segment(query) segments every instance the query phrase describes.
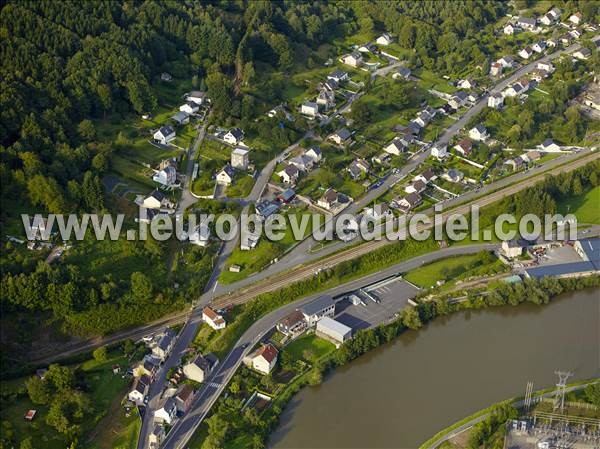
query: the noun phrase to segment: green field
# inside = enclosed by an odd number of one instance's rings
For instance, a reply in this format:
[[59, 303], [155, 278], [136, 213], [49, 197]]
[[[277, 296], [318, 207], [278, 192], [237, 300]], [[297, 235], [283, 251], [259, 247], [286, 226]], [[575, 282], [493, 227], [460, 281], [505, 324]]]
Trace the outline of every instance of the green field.
[[595, 224], [600, 224], [600, 186], [596, 186], [585, 194], [584, 195], [567, 200], [563, 200], [558, 203], [558, 210], [560, 214], [564, 214], [571, 213], [575, 215], [580, 223]]
[[302, 336], [287, 345], [284, 349], [294, 360], [304, 360], [308, 362], [313, 360], [305, 360], [305, 351], [310, 351], [312, 354], [311, 358], [314, 360], [319, 358], [335, 350], [335, 345], [328, 341], [318, 337], [313, 334]]

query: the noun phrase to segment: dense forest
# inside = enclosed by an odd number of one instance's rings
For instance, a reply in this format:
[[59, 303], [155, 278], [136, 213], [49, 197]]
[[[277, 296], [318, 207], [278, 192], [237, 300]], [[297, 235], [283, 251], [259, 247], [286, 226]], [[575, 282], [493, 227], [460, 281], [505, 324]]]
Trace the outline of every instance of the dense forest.
[[[283, 133], [267, 122], [253, 125], [259, 100], [276, 105], [289, 76], [300, 68], [305, 69], [324, 63], [321, 46], [352, 35], [388, 31], [397, 35], [400, 47], [414, 50], [410, 64], [449, 72], [468, 63], [487, 64], [487, 52], [494, 37], [494, 24], [509, 11], [508, 3], [486, 0], [417, 2], [405, 0], [383, 2], [361, 1], [183, 1], [67, 2], [22, 0], [5, 2], [0, 11], [1, 42], [0, 111], [0, 227], [4, 236], [7, 217], [23, 212], [102, 212], [111, 206], [101, 181], [110, 169], [110, 152], [119, 151], [118, 144], [99, 139], [95, 124], [109, 116], [151, 113], [157, 108], [160, 74], [168, 71], [174, 78], [193, 80], [194, 85], [209, 92], [215, 119], [262, 127], [262, 132]], [[155, 241], [121, 243], [115, 249], [149, 265], [125, 269], [127, 275], [119, 279], [109, 271], [100, 278], [91, 277], [85, 263], [50, 266], [16, 250], [10, 243], [3, 243], [1, 297], [3, 312], [42, 317], [67, 325], [66, 330], [82, 334], [104, 333], [153, 318], [187, 302], [192, 290], [178, 293], [161, 282], [164, 274], [159, 268], [149, 275], [150, 269], [163, 263], [163, 249]], [[581, 10], [586, 18], [598, 22], [598, 7], [587, 1], [558, 2], [570, 11]], [[280, 141], [290, 141], [291, 135], [282, 135]]]

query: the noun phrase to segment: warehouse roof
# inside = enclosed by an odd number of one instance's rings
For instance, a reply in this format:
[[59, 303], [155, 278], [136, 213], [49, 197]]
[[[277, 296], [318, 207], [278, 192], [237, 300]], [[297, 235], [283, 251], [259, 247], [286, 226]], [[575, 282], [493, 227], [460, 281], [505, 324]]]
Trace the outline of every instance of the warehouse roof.
[[300, 308], [300, 311], [306, 315], [310, 316], [320, 312], [325, 309], [335, 304], [331, 296], [327, 295], [319, 297]]
[[596, 271], [596, 267], [592, 262], [586, 261], [576, 262], [561, 264], [541, 266], [524, 270], [528, 277], [537, 279], [549, 276], [558, 276], [578, 273], [582, 273]]
[[317, 329], [325, 328], [339, 335], [345, 335], [352, 332], [352, 328], [349, 327], [331, 318], [327, 317], [323, 317], [318, 321], [317, 325]]

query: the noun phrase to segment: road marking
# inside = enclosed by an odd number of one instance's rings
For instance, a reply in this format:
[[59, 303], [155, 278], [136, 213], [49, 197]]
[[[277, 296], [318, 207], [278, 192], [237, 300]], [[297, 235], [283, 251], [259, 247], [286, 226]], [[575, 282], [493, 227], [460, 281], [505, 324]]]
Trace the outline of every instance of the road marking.
[[210, 382], [206, 384], [207, 387], [218, 388], [219, 388], [223, 385], [222, 384], [214, 382]]

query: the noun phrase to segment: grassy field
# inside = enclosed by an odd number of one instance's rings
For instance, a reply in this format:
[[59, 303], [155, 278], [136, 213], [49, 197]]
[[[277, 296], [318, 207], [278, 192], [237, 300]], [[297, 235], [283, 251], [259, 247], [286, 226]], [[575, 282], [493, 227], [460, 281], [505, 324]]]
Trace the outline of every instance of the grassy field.
[[597, 186], [581, 196], [559, 202], [558, 207], [558, 211], [562, 214], [573, 213], [577, 218], [579, 223], [600, 224], [600, 186]]
[[305, 351], [310, 351], [313, 360], [318, 359], [334, 350], [335, 350], [335, 345], [326, 340], [320, 338], [313, 334], [302, 336], [293, 341], [285, 347], [284, 351], [289, 353], [292, 359], [297, 360], [303, 360], [310, 363], [312, 360], [306, 360], [305, 355]]

